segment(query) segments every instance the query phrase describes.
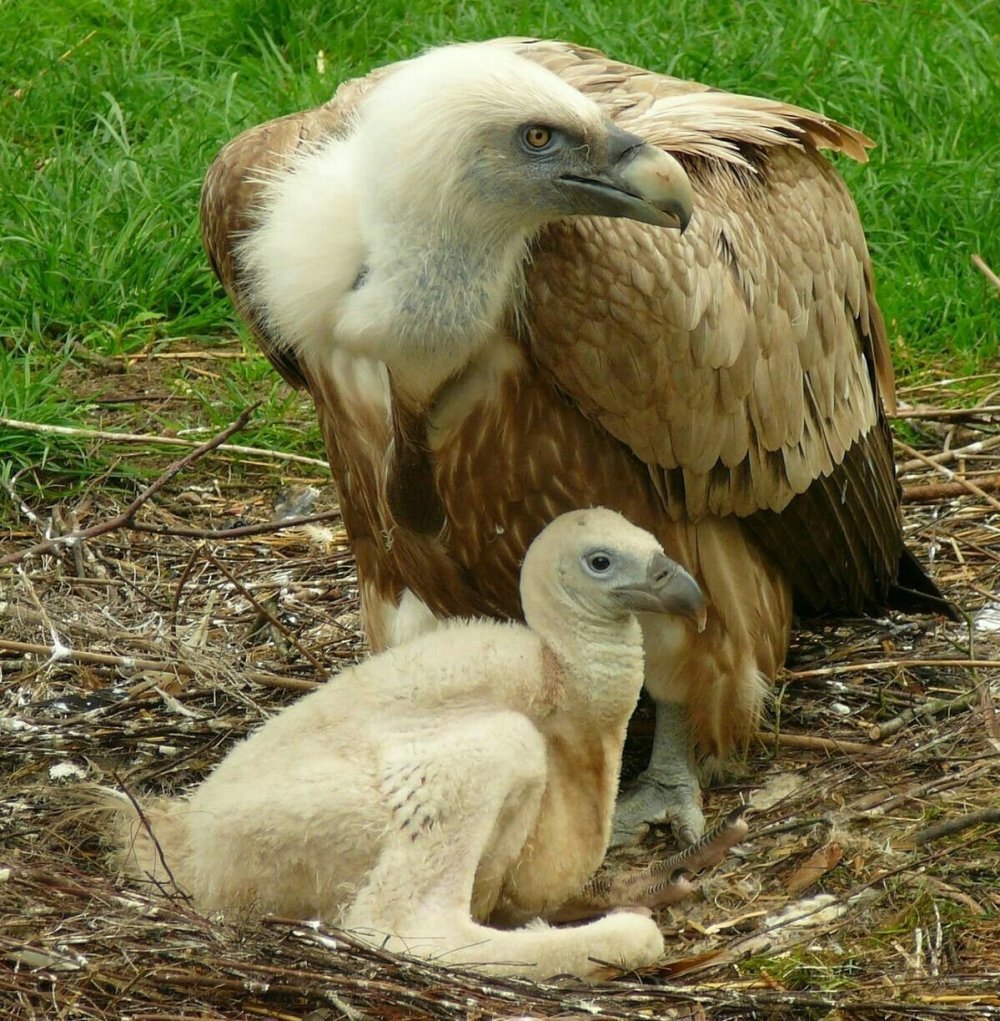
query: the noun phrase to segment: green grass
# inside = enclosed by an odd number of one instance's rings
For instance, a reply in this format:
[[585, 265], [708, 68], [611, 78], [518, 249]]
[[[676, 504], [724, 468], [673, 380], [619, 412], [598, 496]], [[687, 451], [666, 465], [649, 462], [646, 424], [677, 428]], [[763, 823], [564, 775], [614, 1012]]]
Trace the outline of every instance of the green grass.
[[[108, 356], [181, 337], [215, 338], [235, 328], [231, 308], [211, 277], [197, 237], [197, 200], [202, 174], [219, 146], [248, 125], [326, 99], [340, 79], [440, 42], [508, 34], [537, 34], [589, 43], [625, 60], [732, 89], [781, 98], [814, 107], [864, 130], [880, 142], [867, 168], [841, 161], [862, 212], [878, 272], [879, 292], [903, 376], [931, 365], [967, 373], [995, 365], [1000, 349], [1000, 300], [969, 261], [975, 251], [1000, 270], [1000, 150], [995, 87], [1000, 78], [1000, 10], [992, 0], [864, 2], [804, 0], [635, 1], [628, 10], [613, 2], [385, 0], [379, 3], [222, 0], [210, 6], [192, 0], [8, 0], [0, 9], [0, 334], [6, 365], [31, 353], [36, 378], [48, 377], [47, 398], [20, 408], [26, 416], [51, 414], [42, 405], [71, 397], [60, 385], [58, 367], [68, 341], [78, 340]], [[18, 404], [17, 378], [8, 368], [0, 379], [0, 415]], [[224, 409], [247, 396], [243, 385], [216, 397]], [[59, 414], [86, 416], [86, 406], [72, 400]], [[10, 440], [0, 435], [0, 459]]]

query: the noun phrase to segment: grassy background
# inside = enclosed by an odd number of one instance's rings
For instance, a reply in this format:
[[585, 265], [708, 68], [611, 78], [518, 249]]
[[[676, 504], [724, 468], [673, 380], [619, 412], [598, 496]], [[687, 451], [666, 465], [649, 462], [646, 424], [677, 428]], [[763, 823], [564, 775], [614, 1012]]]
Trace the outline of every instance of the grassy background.
[[[291, 0], [80, 0], [7, 0], [0, 13], [0, 415], [66, 422], [86, 420], [86, 402], [74, 396], [72, 370], [82, 348], [112, 356], [184, 338], [211, 340], [235, 329], [230, 307], [211, 277], [197, 238], [197, 200], [202, 174], [219, 146], [248, 125], [326, 99], [340, 79], [444, 41], [530, 33], [593, 44], [622, 59], [727, 88], [781, 98], [821, 110], [867, 132], [880, 143], [867, 168], [841, 162], [859, 203], [877, 267], [880, 295], [903, 379], [929, 368], [968, 374], [996, 364], [1000, 342], [1000, 301], [968, 260], [977, 251], [1000, 270], [1000, 150], [995, 87], [1000, 78], [1000, 9], [993, 0], [830, 2], [815, 0], [634, 1], [627, 18], [617, 2], [520, 0], [296, 3]], [[265, 415], [287, 414], [286, 395], [262, 363], [250, 363], [236, 382], [208, 390], [203, 400], [221, 420], [249, 394], [270, 396]], [[59, 455], [62, 446], [0, 431], [0, 467]], [[313, 442], [294, 433], [280, 438], [289, 444]]]

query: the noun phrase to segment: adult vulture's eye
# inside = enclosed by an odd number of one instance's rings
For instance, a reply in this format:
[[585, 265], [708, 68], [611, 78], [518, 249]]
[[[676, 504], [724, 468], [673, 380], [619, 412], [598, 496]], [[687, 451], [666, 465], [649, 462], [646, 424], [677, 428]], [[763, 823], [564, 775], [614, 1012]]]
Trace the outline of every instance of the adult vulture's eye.
[[611, 569], [612, 561], [609, 555], [603, 552], [597, 552], [586, 555], [585, 562], [588, 568], [595, 574], [602, 574], [606, 573]]
[[553, 142], [553, 133], [551, 129], [543, 125], [531, 125], [524, 129], [523, 136], [524, 141], [528, 148], [539, 151], [547, 148]]

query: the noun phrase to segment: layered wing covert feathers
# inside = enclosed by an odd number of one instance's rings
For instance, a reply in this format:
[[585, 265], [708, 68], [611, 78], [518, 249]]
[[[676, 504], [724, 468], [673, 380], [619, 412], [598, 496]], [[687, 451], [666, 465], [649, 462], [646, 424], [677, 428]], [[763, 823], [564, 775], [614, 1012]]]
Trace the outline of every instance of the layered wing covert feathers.
[[[674, 523], [734, 515], [782, 569], [804, 607], [858, 609], [883, 603], [897, 575], [902, 550], [896, 483], [882, 404], [893, 402], [893, 381], [884, 328], [873, 294], [871, 268], [855, 207], [838, 175], [818, 149], [833, 149], [863, 161], [869, 139], [820, 115], [784, 103], [733, 95], [611, 61], [596, 51], [560, 43], [512, 39], [496, 41], [545, 66], [599, 103], [616, 123], [669, 151], [682, 162], [695, 188], [695, 214], [684, 236], [624, 220], [577, 218], [552, 224], [536, 239], [519, 328], [510, 333], [529, 366], [518, 386], [559, 392], [563, 416], [582, 416], [569, 432], [600, 433], [606, 450], [613, 437], [646, 468], [637, 523], [664, 508]], [[352, 468], [335, 420], [336, 388], [313, 377], [255, 315], [233, 246], [251, 227], [262, 180], [320, 137], [348, 129], [354, 104], [388, 68], [342, 86], [329, 104], [251, 129], [226, 146], [209, 172], [201, 202], [204, 238], [213, 266], [269, 357], [289, 383], [309, 386], [317, 402], [334, 471], [342, 487]], [[443, 607], [451, 612], [510, 612], [509, 579], [516, 574], [516, 559], [553, 505], [561, 509], [578, 494], [565, 492], [524, 515], [524, 541], [501, 543], [494, 554], [510, 560], [492, 583], [482, 569], [491, 555], [482, 536], [458, 556]], [[417, 472], [435, 478], [439, 492], [423, 497], [455, 533], [455, 515], [474, 518], [479, 511], [461, 483], [448, 490], [448, 471], [490, 472], [490, 465], [426, 465], [427, 443], [418, 435], [413, 447]], [[609, 502], [601, 487], [616, 488], [613, 471], [585, 471], [578, 487], [587, 503]], [[344, 508], [353, 539], [375, 538], [372, 517]], [[570, 449], [535, 433], [531, 443], [573, 460]], [[476, 451], [483, 443], [468, 432], [448, 449]], [[503, 515], [482, 513], [484, 528], [498, 527]], [[483, 597], [494, 584], [508, 595]]]

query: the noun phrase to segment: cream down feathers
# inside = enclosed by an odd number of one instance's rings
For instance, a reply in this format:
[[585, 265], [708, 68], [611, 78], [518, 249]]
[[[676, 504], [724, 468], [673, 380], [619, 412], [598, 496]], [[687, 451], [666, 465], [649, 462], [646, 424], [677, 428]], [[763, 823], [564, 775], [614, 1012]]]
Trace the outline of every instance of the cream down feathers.
[[652, 919], [625, 911], [574, 928], [553, 928], [538, 919], [553, 917], [582, 890], [602, 860], [608, 843], [626, 724], [636, 702], [643, 678], [642, 636], [635, 612], [662, 615], [664, 627], [682, 631], [704, 623], [704, 601], [694, 579], [667, 558], [654, 538], [609, 510], [594, 509], [562, 515], [542, 532], [527, 553], [521, 583], [526, 624], [455, 621], [349, 669], [281, 713], [233, 750], [191, 797], [149, 803], [140, 814], [124, 800], [118, 803], [122, 860], [132, 874], [162, 882], [173, 879], [201, 910], [320, 918], [402, 951], [499, 973], [546, 977], [565, 972], [585, 976], [596, 969], [592, 957], [627, 969], [650, 964], [661, 954], [662, 939]]

